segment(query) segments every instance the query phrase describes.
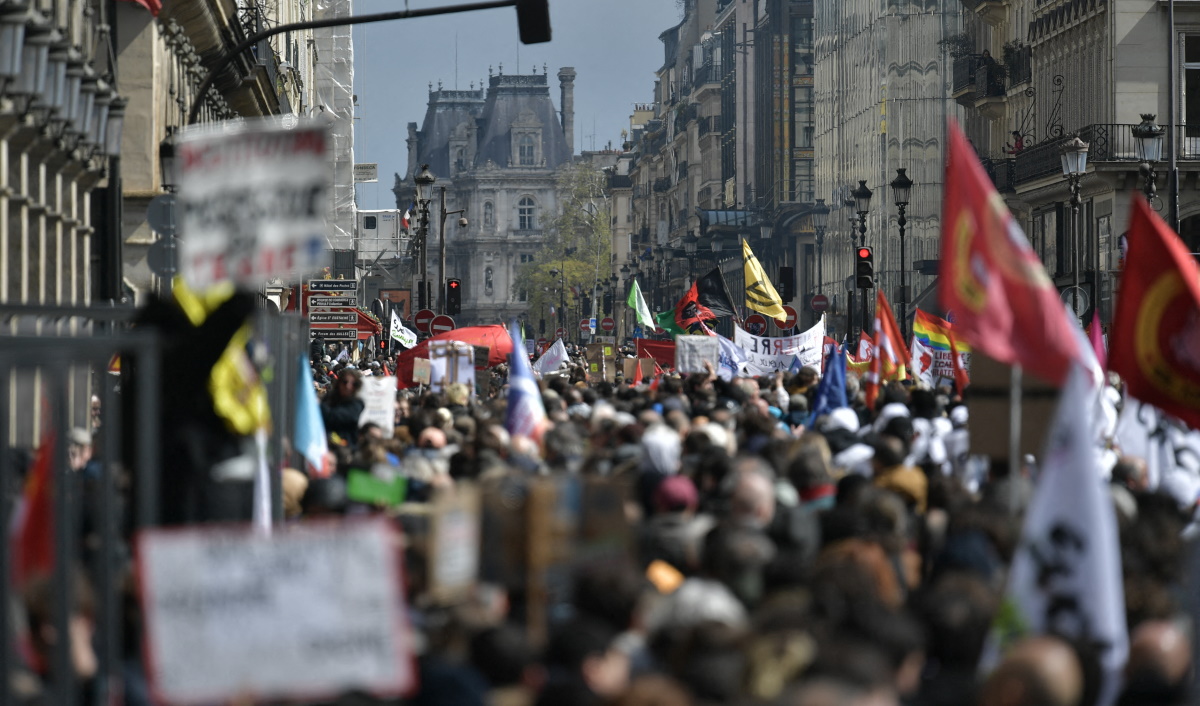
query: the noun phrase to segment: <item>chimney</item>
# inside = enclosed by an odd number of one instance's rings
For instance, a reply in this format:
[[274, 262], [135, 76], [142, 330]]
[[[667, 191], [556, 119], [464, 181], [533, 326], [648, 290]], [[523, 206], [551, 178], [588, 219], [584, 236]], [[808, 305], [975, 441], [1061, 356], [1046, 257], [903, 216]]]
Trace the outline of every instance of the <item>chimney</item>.
[[560, 102], [562, 129], [570, 154], [574, 154], [574, 147], [573, 120], [574, 116], [573, 101], [573, 84], [577, 74], [572, 67], [562, 67], [558, 73], [561, 90], [561, 97]]

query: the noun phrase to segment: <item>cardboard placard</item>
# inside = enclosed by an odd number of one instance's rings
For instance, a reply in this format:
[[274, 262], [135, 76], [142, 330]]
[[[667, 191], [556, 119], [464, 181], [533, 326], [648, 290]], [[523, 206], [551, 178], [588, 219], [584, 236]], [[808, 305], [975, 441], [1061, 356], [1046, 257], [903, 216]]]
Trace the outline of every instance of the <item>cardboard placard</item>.
[[483, 369], [488, 367], [490, 355], [490, 347], [484, 346], [474, 346], [474, 366], [478, 369]]
[[431, 365], [429, 360], [425, 358], [415, 358], [413, 362], [413, 384], [420, 384], [429, 385], [431, 378]]
[[393, 436], [395, 424], [395, 409], [397, 384], [395, 376], [372, 376], [362, 378], [362, 385], [357, 396], [364, 401], [364, 407], [358, 422], [360, 428], [367, 423], [373, 423], [380, 427], [384, 437], [389, 439]]
[[537, 479], [530, 483], [526, 504], [527, 552], [527, 628], [530, 639], [535, 645], [543, 645], [547, 638], [551, 616], [569, 611], [571, 595], [571, 576], [574, 563], [575, 542], [581, 511], [582, 494], [579, 478], [572, 476], [551, 476]]
[[451, 491], [438, 493], [433, 502], [432, 521], [427, 554], [429, 565], [428, 578], [430, 596], [436, 601], [447, 603], [466, 598], [477, 581], [480, 562], [480, 495], [477, 488], [468, 484], [459, 484]]
[[587, 374], [588, 382], [614, 382], [616, 371], [616, 350], [615, 345], [606, 343], [591, 343], [586, 346], [585, 353], [587, 364]]
[[428, 347], [429, 361], [431, 366], [430, 387], [433, 392], [443, 392], [448, 385], [456, 383], [466, 384], [469, 388], [474, 389], [475, 383], [475, 360], [474, 347], [464, 342], [443, 340], [430, 342]]
[[[978, 352], [973, 352], [971, 378], [967, 393], [971, 434], [970, 439], [970, 451], [972, 455], [987, 455], [994, 461], [1009, 458], [1011, 368]], [[1022, 454], [1040, 455], [1044, 450], [1045, 436], [1051, 425], [1058, 400], [1058, 389], [1022, 371], [1022, 407], [1019, 446]]]
[[702, 373], [706, 372], [705, 362], [709, 363], [715, 372], [719, 364], [720, 348], [718, 340], [715, 336], [697, 335], [678, 335], [675, 342], [675, 368], [681, 373]]
[[318, 698], [356, 689], [382, 694], [405, 694], [415, 687], [416, 675], [404, 604], [403, 578], [392, 526], [385, 519], [357, 522], [314, 522], [294, 524], [269, 536], [246, 528], [210, 527], [142, 531], [138, 538], [138, 571], [145, 623], [148, 674], [155, 702], [171, 704], [227, 703], [251, 694], [263, 701]]

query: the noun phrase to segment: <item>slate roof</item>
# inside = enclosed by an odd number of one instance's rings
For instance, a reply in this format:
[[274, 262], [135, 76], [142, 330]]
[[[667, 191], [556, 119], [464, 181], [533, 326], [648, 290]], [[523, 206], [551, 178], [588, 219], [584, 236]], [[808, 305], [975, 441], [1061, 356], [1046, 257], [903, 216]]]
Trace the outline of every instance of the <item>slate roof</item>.
[[485, 93], [483, 89], [476, 90], [444, 90], [430, 91], [428, 104], [419, 141], [419, 155], [416, 161], [418, 171], [421, 164], [429, 164], [431, 172], [439, 179], [449, 178], [450, 174], [449, 148], [448, 142], [455, 128], [465, 121], [478, 119], [485, 104]]

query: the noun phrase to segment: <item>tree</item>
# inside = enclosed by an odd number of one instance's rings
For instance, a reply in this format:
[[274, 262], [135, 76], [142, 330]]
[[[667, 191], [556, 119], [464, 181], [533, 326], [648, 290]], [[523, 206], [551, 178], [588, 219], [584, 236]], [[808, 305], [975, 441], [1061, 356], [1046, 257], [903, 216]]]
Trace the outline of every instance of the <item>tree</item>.
[[[535, 324], [545, 311], [549, 334], [558, 318], [549, 316], [550, 306], [558, 308], [563, 298], [559, 293], [559, 287], [565, 284], [567, 308], [574, 321], [592, 313], [591, 309], [583, 312], [572, 291], [573, 287], [591, 298], [595, 280], [608, 278], [612, 250], [611, 205], [605, 191], [605, 173], [588, 163], [575, 163], [563, 169], [557, 181], [559, 211], [549, 225], [545, 243], [534, 262], [519, 267], [513, 286], [513, 297], [520, 301], [523, 293], [529, 306], [529, 318]], [[562, 273], [562, 277], [551, 273], [552, 269]]]

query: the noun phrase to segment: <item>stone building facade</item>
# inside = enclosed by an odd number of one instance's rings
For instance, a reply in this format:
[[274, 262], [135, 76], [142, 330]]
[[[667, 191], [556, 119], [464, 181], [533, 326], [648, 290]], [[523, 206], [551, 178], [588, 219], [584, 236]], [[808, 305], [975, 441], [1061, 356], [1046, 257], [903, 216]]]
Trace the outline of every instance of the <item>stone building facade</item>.
[[463, 280], [462, 311], [455, 321], [459, 325], [507, 323], [510, 318], [527, 313], [529, 296], [512, 287], [520, 266], [542, 258], [547, 231], [558, 210], [557, 181], [560, 169], [572, 161], [574, 69], [567, 67], [558, 70], [562, 118], [551, 100], [548, 72], [505, 75], [501, 64], [499, 73], [490, 74], [486, 87], [461, 90], [430, 89], [425, 119], [418, 131], [416, 122], [408, 124], [408, 174], [395, 176], [396, 205], [403, 212], [415, 202], [414, 177], [425, 164], [437, 179], [431, 211], [426, 263], [414, 263], [414, 282], [424, 278], [438, 282], [441, 234], [438, 190], [446, 188], [447, 211], [465, 210], [469, 225], [460, 228], [457, 217], [446, 219], [446, 277]]

